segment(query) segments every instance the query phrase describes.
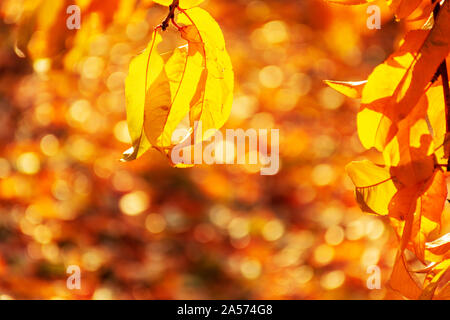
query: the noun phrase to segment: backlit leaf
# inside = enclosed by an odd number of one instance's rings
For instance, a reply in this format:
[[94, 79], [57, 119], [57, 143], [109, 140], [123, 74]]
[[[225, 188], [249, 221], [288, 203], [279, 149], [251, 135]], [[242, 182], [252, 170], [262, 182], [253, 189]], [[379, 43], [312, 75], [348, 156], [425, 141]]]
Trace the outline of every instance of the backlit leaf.
[[394, 12], [395, 12], [396, 16], [398, 19], [402, 19], [409, 16], [417, 7], [421, 4], [422, 0], [389, 0], [389, 5]]
[[195, 136], [195, 141], [200, 142], [210, 137], [213, 133], [212, 129], [218, 129], [222, 127], [228, 118], [230, 113], [233, 99], [234, 75], [230, 58], [226, 50], [224, 38], [219, 26], [211, 16], [205, 10], [198, 8], [194, 8], [186, 11], [178, 16], [178, 23], [186, 25], [182, 30], [182, 37], [187, 40], [189, 45], [189, 59], [201, 57], [204, 68], [196, 93], [190, 104], [190, 122], [192, 126], [194, 121], [199, 121], [202, 125], [202, 130], [196, 130], [199, 128], [194, 128]]
[[402, 184], [408, 186], [415, 185], [420, 182], [428, 180], [433, 173], [435, 160], [433, 155], [434, 151], [433, 139], [426, 119], [426, 111], [428, 107], [428, 102], [425, 95], [415, 108], [404, 119], [400, 120], [397, 124], [398, 129], [397, 133], [384, 149], [383, 154], [385, 160], [385, 164], [392, 167], [391, 174], [397, 178]]
[[429, 242], [427, 242], [425, 246], [427, 250], [433, 253], [433, 254], [440, 255], [444, 254], [450, 250], [450, 233], [448, 233], [443, 236], [433, 241]]
[[363, 211], [381, 215], [387, 215], [389, 212], [389, 204], [397, 189], [393, 181], [388, 168], [384, 168], [376, 165], [369, 161], [365, 160], [366, 161], [353, 162], [346, 166], [346, 170], [356, 187], [356, 198], [359, 205]]
[[358, 131], [361, 142], [367, 148], [375, 147], [381, 151], [392, 139], [398, 129], [396, 123], [407, 116], [425, 92], [425, 88], [430, 81], [442, 60], [447, 56], [450, 50], [450, 40], [448, 36], [450, 32], [450, 5], [447, 0], [442, 7], [434, 27], [430, 30], [418, 30], [408, 33], [403, 44], [399, 50], [388, 58], [382, 65], [378, 66], [370, 76], [363, 92], [361, 109], [358, 115]]
[[[175, 49], [171, 55], [165, 55], [165, 60], [157, 54], [157, 45], [163, 40], [158, 27], [155, 31], [152, 40], [146, 51], [132, 61], [126, 84], [127, 109], [129, 128], [133, 143], [133, 148], [129, 150], [123, 160], [132, 160], [138, 157], [151, 146], [157, 149], [170, 158], [170, 154], [174, 147], [187, 139], [190, 135], [193, 143], [200, 143], [210, 135], [211, 131], [221, 128], [228, 118], [231, 110], [233, 91], [234, 78], [231, 61], [225, 48], [225, 42], [219, 26], [207, 12], [199, 8], [193, 8], [185, 11], [181, 9], [178, 19], [178, 24], [183, 25], [180, 29], [181, 37], [188, 41], [187, 45]], [[183, 137], [174, 137], [174, 133], [177, 128], [184, 131]], [[199, 120], [201, 124], [202, 131], [195, 126]], [[181, 163], [175, 165], [185, 167]]]
[[430, 300], [432, 299], [437, 288], [444, 277], [444, 276], [450, 269], [450, 260], [445, 260], [434, 267], [432, 271], [426, 277], [424, 284], [425, 287], [423, 291], [420, 296], [420, 300]]
[[332, 88], [344, 95], [350, 98], [359, 99], [361, 98], [363, 88], [367, 82], [368, 81], [359, 81], [351, 82], [337, 81], [325, 80], [324, 82]]
[[399, 292], [406, 297], [410, 299], [417, 299], [420, 295], [422, 291], [417, 279], [415, 275], [410, 272], [409, 268], [403, 253], [402, 253], [397, 256], [389, 282], [390, 287], [395, 290]]
[[144, 52], [132, 60], [129, 67], [129, 73], [126, 80], [126, 87], [127, 119], [129, 132], [132, 140], [132, 147], [124, 153], [123, 160], [127, 161], [135, 159], [139, 157], [151, 147], [148, 141], [144, 131], [144, 112], [146, 107], [146, 103], [150, 98], [146, 96], [148, 91], [158, 78], [159, 78], [164, 66], [163, 60], [157, 50], [157, 46], [163, 40], [160, 34], [156, 29], [153, 33], [152, 39]]

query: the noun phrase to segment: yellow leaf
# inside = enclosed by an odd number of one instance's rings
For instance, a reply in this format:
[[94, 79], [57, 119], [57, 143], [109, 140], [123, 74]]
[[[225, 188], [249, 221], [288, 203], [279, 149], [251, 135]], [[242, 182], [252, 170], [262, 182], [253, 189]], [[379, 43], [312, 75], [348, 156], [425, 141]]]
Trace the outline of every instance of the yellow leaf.
[[[172, 148], [179, 141], [172, 141], [172, 134], [177, 129], [190, 127], [189, 118], [186, 122], [184, 119], [189, 116], [190, 105], [198, 87], [203, 72], [202, 59], [200, 55], [192, 55], [188, 47], [182, 47], [175, 50], [174, 54], [164, 67], [170, 83], [171, 104], [169, 105], [170, 112], [164, 120], [164, 125], [162, 129], [162, 134], [156, 145], [166, 150]], [[150, 117], [145, 120], [151, 121]]]
[[424, 282], [424, 289], [419, 298], [422, 300], [431, 300], [433, 297], [437, 288], [444, 277], [444, 276], [450, 269], [450, 260], [445, 260], [434, 267], [430, 273], [428, 273]]
[[395, 195], [389, 205], [389, 217], [396, 219], [400, 222], [405, 221], [403, 228], [399, 226], [397, 230], [398, 235], [402, 237], [402, 249], [406, 248], [409, 244], [409, 248], [414, 251], [417, 257], [423, 262], [425, 262], [425, 245], [431, 232], [439, 228], [442, 214], [447, 194], [447, 189], [445, 175], [442, 170], [436, 170], [430, 179], [423, 183], [401, 188]]
[[127, 119], [129, 132], [132, 140], [132, 148], [126, 151], [122, 160], [127, 161], [133, 160], [139, 157], [150, 148], [150, 144], [146, 137], [144, 130], [144, 112], [147, 99], [147, 92], [149, 89], [160, 76], [164, 66], [163, 60], [157, 51], [157, 46], [163, 40], [160, 34], [156, 29], [148, 46], [143, 53], [133, 59], [130, 64], [125, 86], [127, 109]]
[[436, 170], [433, 176], [424, 186], [420, 196], [417, 202], [417, 207], [414, 215], [411, 233], [411, 237], [416, 255], [422, 262], [425, 262], [425, 251], [426, 243], [431, 232], [439, 228], [441, 224], [441, 218], [447, 196], [447, 187], [445, 175], [442, 170]]
[[186, 25], [182, 30], [182, 37], [187, 40], [189, 49], [189, 59], [202, 57], [203, 71], [201, 75], [201, 79], [194, 97], [191, 101], [190, 108], [190, 122], [192, 126], [195, 121], [201, 122], [202, 129], [194, 128], [195, 134], [195, 140], [197, 143], [205, 140], [214, 134], [212, 129], [218, 129], [222, 127], [228, 118], [230, 113], [233, 99], [234, 75], [230, 58], [226, 50], [223, 35], [219, 26], [215, 20], [205, 10], [198, 8], [183, 11], [178, 17], [178, 23]]
[[342, 81], [337, 81], [325, 80], [324, 82], [329, 86], [344, 95], [350, 98], [356, 99], [360, 99], [362, 94], [362, 91], [367, 81], [346, 82]]
[[[199, 8], [195, 8], [186, 11], [182, 9], [178, 17], [178, 24], [185, 24], [179, 30], [183, 38], [188, 41], [188, 45], [180, 47], [174, 50], [172, 55], [164, 59], [157, 54], [156, 46], [162, 41], [159, 28], [154, 32], [154, 36], [147, 50], [130, 64], [130, 73], [127, 79], [126, 87], [128, 120], [130, 133], [133, 140], [133, 148], [128, 151], [123, 159], [132, 160], [138, 157], [150, 147], [156, 148], [170, 159], [171, 152], [176, 146], [185, 147], [180, 145], [190, 136], [193, 143], [200, 143], [211, 135], [211, 129], [216, 130], [223, 126], [229, 116], [232, 104], [234, 77], [230, 59], [225, 49], [225, 42], [219, 26], [207, 12]], [[184, 129], [183, 137], [174, 137], [176, 129]], [[202, 130], [196, 130], [196, 121], [201, 121]], [[175, 163], [179, 167], [186, 167], [186, 165]]]
[[390, 175], [389, 169], [378, 166], [369, 161], [365, 160], [366, 161], [353, 162], [346, 166], [346, 170], [356, 187], [356, 198], [358, 203], [363, 211], [380, 215], [387, 215], [389, 212], [389, 204], [396, 193], [397, 189]]
[[439, 81], [427, 90], [426, 97], [426, 101], [428, 106], [427, 111], [427, 115], [430, 126], [430, 130], [433, 137], [435, 152], [434, 152], [438, 163], [445, 164], [450, 152], [448, 150], [450, 146], [446, 126], [446, 120], [444, 115], [445, 113], [445, 100], [444, 98], [442, 82]]
[[450, 50], [450, 39], [448, 35], [450, 31], [450, 2], [446, 1], [442, 7], [439, 15], [434, 26], [431, 30], [416, 30], [408, 33], [403, 44], [399, 50], [388, 58], [382, 65], [378, 66], [370, 76], [362, 94], [361, 109], [358, 115], [358, 131], [361, 142], [368, 149], [374, 147], [381, 151], [391, 141], [397, 130], [396, 123], [407, 116], [425, 92], [425, 88], [432, 78], [439, 65], [448, 54]]
[[426, 114], [428, 106], [426, 96], [424, 96], [413, 110], [407, 116], [407, 117], [397, 123], [398, 130], [396, 134], [383, 151], [385, 164], [392, 167], [391, 174], [397, 178], [403, 185], [410, 186], [415, 185], [430, 178], [434, 171], [434, 150], [433, 139], [430, 133], [428, 124], [426, 120]]

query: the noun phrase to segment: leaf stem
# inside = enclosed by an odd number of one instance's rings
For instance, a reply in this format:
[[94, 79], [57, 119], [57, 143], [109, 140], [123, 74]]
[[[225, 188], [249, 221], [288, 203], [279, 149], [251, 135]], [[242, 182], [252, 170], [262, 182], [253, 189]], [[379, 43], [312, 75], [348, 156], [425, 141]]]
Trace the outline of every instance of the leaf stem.
[[169, 7], [169, 13], [164, 21], [160, 24], [162, 30], [164, 31], [168, 28], [170, 20], [179, 30], [179, 26], [174, 22], [175, 14], [175, 10], [178, 8], [179, 4], [179, 0], [173, 0], [172, 4]]

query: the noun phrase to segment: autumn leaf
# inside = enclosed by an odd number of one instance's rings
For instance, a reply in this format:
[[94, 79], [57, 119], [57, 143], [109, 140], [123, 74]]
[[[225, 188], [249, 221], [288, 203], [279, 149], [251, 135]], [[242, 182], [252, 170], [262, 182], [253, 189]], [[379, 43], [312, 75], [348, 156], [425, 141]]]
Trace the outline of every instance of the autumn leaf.
[[346, 166], [346, 170], [356, 187], [356, 199], [361, 209], [366, 212], [381, 215], [387, 215], [389, 212], [389, 204], [396, 193], [397, 189], [394, 183], [388, 168], [378, 166], [367, 160], [363, 160], [365, 161], [353, 162]]
[[393, 270], [391, 274], [389, 282], [389, 286], [400, 293], [404, 296], [410, 299], [418, 299], [422, 291], [421, 287], [417, 278], [414, 274], [410, 272], [406, 259], [402, 251], [400, 254], [398, 254], [394, 264]]
[[424, 300], [431, 300], [433, 297], [437, 288], [447, 272], [450, 271], [450, 258], [436, 265], [427, 275], [424, 282], [424, 289], [419, 298], [419, 299]]
[[383, 150], [383, 154], [386, 165], [392, 167], [391, 174], [397, 178], [399, 182], [406, 186], [411, 186], [426, 180], [433, 174], [435, 162], [433, 138], [430, 132], [429, 125], [426, 120], [426, 114], [428, 107], [428, 101], [425, 95], [413, 110], [403, 119], [397, 122], [398, 130], [396, 134]]
[[450, 250], [450, 233], [448, 233], [433, 241], [429, 242], [426, 243], [425, 246], [427, 250], [436, 255], [442, 255], [446, 253]]
[[[132, 61], [126, 83], [127, 109], [127, 115], [130, 134], [134, 146], [124, 154], [124, 160], [129, 161], [138, 158], [151, 146], [168, 156], [173, 148], [192, 135], [194, 143], [199, 143], [211, 136], [211, 131], [221, 128], [228, 118], [231, 110], [233, 95], [234, 76], [230, 59], [225, 48], [225, 42], [219, 26], [205, 10], [198, 8], [186, 10], [182, 9], [177, 18], [177, 26], [183, 39], [187, 40], [188, 44], [174, 50], [173, 54], [165, 60], [157, 53], [157, 46], [162, 41], [161, 28], [154, 30], [153, 38], [145, 52]], [[173, 140], [173, 133], [178, 129], [186, 131], [183, 139]], [[197, 124], [200, 120], [203, 130], [197, 132]]]
[[204, 141], [213, 135], [214, 130], [222, 127], [230, 115], [233, 98], [234, 79], [234, 75], [230, 58], [225, 48], [225, 42], [219, 26], [211, 16], [205, 10], [198, 8], [194, 8], [182, 12], [183, 14], [178, 16], [178, 23], [186, 25], [182, 30], [182, 37], [188, 41], [189, 52], [188, 53], [189, 59], [198, 59], [201, 57], [203, 66], [204, 66], [200, 81], [194, 96], [190, 104], [190, 123], [192, 127], [195, 121], [202, 123], [202, 130], [197, 132], [197, 128], [193, 128], [196, 135], [195, 142]]
[[397, 18], [399, 19], [403, 19], [407, 17], [421, 4], [422, 0], [390, 0], [389, 3], [390, 8], [395, 12]]
[[448, 282], [439, 292], [439, 293], [432, 298], [435, 300], [450, 300], [450, 282]]
[[335, 90], [346, 96], [350, 98], [356, 99], [360, 99], [362, 95], [362, 91], [367, 82], [368, 81], [359, 81], [351, 82], [339, 81], [325, 80], [324, 82], [329, 86]]
[[381, 215], [388, 215], [392, 218], [404, 223], [399, 229], [399, 235], [402, 239], [402, 246], [403, 250], [407, 247], [410, 242], [414, 251], [421, 261], [425, 261], [425, 245], [431, 232], [438, 228], [441, 222], [441, 217], [447, 193], [445, 174], [440, 170], [436, 170], [426, 184], [417, 184], [410, 186], [403, 186], [396, 177], [391, 175], [392, 169], [379, 166], [367, 161], [353, 162], [346, 167], [347, 171], [349, 175], [356, 187], [356, 199], [362, 210], [369, 213], [373, 213]]
[[127, 117], [128, 127], [133, 146], [124, 153], [123, 161], [129, 161], [138, 158], [150, 148], [150, 144], [144, 131], [144, 113], [146, 108], [147, 96], [147, 92], [151, 86], [156, 80], [163, 69], [164, 65], [163, 60], [158, 53], [157, 48], [158, 44], [163, 40], [159, 32], [156, 29], [148, 46], [143, 53], [132, 60], [129, 67], [129, 73], [126, 80], [126, 85]]
[[424, 103], [427, 103], [427, 117], [431, 131], [431, 135], [433, 136], [434, 152], [438, 163], [444, 163], [445, 160], [449, 158], [450, 150], [449, 138], [446, 126], [446, 119], [441, 115], [445, 114], [445, 100], [443, 92], [443, 85], [441, 81], [438, 81], [427, 90]]
[[447, 195], [447, 188], [445, 174], [440, 170], [436, 170], [433, 176], [424, 187], [417, 201], [417, 207], [414, 215], [411, 233], [411, 239], [414, 245], [414, 250], [418, 258], [423, 262], [425, 262], [425, 251], [426, 243], [431, 232], [439, 228], [441, 224], [441, 218]]
[[450, 30], [450, 5], [448, 0], [441, 9], [432, 30], [416, 30], [408, 33], [403, 44], [398, 51], [389, 57], [382, 65], [378, 66], [370, 76], [362, 94], [362, 106], [357, 119], [359, 136], [364, 147], [369, 148], [374, 147], [382, 151], [391, 140], [398, 130], [396, 123], [407, 116], [425, 92], [427, 86], [441, 62], [448, 54], [450, 50], [450, 41], [448, 37]]

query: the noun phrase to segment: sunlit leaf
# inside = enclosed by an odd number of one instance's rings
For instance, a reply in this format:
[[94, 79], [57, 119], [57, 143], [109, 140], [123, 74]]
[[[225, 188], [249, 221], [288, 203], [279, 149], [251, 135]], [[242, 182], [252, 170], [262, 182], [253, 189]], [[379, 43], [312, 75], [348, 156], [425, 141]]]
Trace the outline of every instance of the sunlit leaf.
[[421, 261], [425, 262], [425, 249], [429, 234], [439, 227], [441, 223], [441, 218], [447, 195], [447, 187], [445, 175], [441, 170], [436, 170], [433, 177], [430, 180], [425, 186], [418, 200], [417, 207], [415, 213], [412, 227], [411, 236], [414, 245], [414, 249], [417, 256]]
[[353, 82], [337, 81], [325, 80], [324, 82], [332, 88], [344, 95], [350, 98], [359, 99], [361, 98], [363, 88], [367, 82], [368, 81], [359, 81]]
[[426, 120], [426, 113], [428, 106], [428, 102], [425, 95], [415, 108], [403, 119], [397, 122], [398, 129], [397, 133], [384, 149], [383, 154], [385, 160], [385, 164], [392, 167], [391, 174], [397, 178], [401, 183], [407, 186], [415, 185], [421, 181], [425, 181], [433, 175], [435, 161], [433, 153], [434, 153], [433, 137], [430, 133], [429, 125]]
[[448, 233], [443, 236], [433, 241], [429, 242], [426, 243], [426, 249], [434, 254], [439, 255], [441, 255], [447, 253], [450, 249], [450, 233]]
[[[207, 12], [199, 8], [195, 8], [180, 12], [177, 23], [184, 26], [180, 28], [181, 36], [188, 41], [188, 45], [175, 49], [173, 54], [164, 59], [159, 56], [156, 49], [162, 38], [158, 28], [154, 33], [154, 37], [146, 51], [132, 62], [126, 86], [128, 121], [133, 142], [133, 148], [124, 160], [132, 160], [139, 156], [151, 146], [157, 149], [169, 157], [172, 149], [191, 135], [193, 143], [200, 143], [211, 134], [211, 129], [218, 129], [223, 126], [230, 114], [233, 96], [233, 89], [234, 77], [230, 59], [225, 49], [225, 42], [219, 26]], [[173, 135], [176, 129], [185, 130], [184, 139], [180, 140], [174, 139]], [[197, 130], [196, 122], [201, 122], [201, 130]]]
[[400, 293], [404, 296], [410, 299], [417, 299], [420, 295], [422, 291], [420, 285], [418, 284], [418, 280], [416, 276], [410, 272], [409, 268], [403, 253], [402, 253], [397, 256], [389, 282], [390, 287]]
[[346, 170], [356, 187], [356, 198], [362, 210], [369, 213], [373, 213], [381, 215], [387, 215], [389, 212], [389, 204], [397, 189], [393, 181], [388, 168], [384, 168], [376, 165], [369, 161], [365, 160], [366, 161], [353, 162], [346, 166]]
[[398, 19], [402, 19], [409, 16], [420, 4], [423, 0], [389, 0], [389, 5], [394, 12], [395, 12], [396, 16]]
[[398, 129], [396, 123], [406, 117], [424, 93], [427, 86], [441, 62], [448, 54], [450, 50], [450, 41], [448, 37], [450, 30], [450, 2], [445, 2], [434, 26], [431, 30], [417, 30], [409, 33], [400, 49], [386, 60], [382, 65], [378, 66], [370, 76], [362, 94], [362, 105], [358, 117], [358, 131], [361, 142], [367, 148], [375, 147], [381, 151], [392, 139]]
[[424, 289], [419, 298], [422, 300], [431, 300], [433, 297], [437, 288], [442, 280], [444, 276], [450, 269], [450, 260], [445, 260], [434, 267], [432, 271], [426, 277], [424, 284]]
[[211, 129], [218, 129], [222, 127], [228, 118], [230, 113], [233, 99], [234, 75], [230, 58], [226, 50], [224, 38], [219, 26], [215, 21], [205, 10], [198, 8], [193, 8], [184, 12], [178, 16], [178, 23], [186, 25], [182, 30], [182, 37], [187, 40], [189, 45], [189, 59], [197, 59], [202, 58], [203, 70], [200, 81], [194, 96], [190, 104], [191, 107], [189, 116], [191, 125], [196, 121], [201, 122], [202, 130], [196, 130], [199, 128], [194, 128], [196, 142], [202, 141], [210, 137], [213, 133]]
[[148, 46], [143, 53], [133, 59], [129, 67], [129, 73], [126, 82], [127, 118], [129, 131], [132, 141], [133, 147], [125, 152], [123, 160], [129, 161], [138, 158], [150, 148], [150, 144], [144, 132], [144, 115], [146, 104], [149, 100], [147, 92], [160, 76], [164, 66], [163, 60], [158, 53], [157, 48], [158, 44], [163, 40], [159, 32], [155, 30]]

